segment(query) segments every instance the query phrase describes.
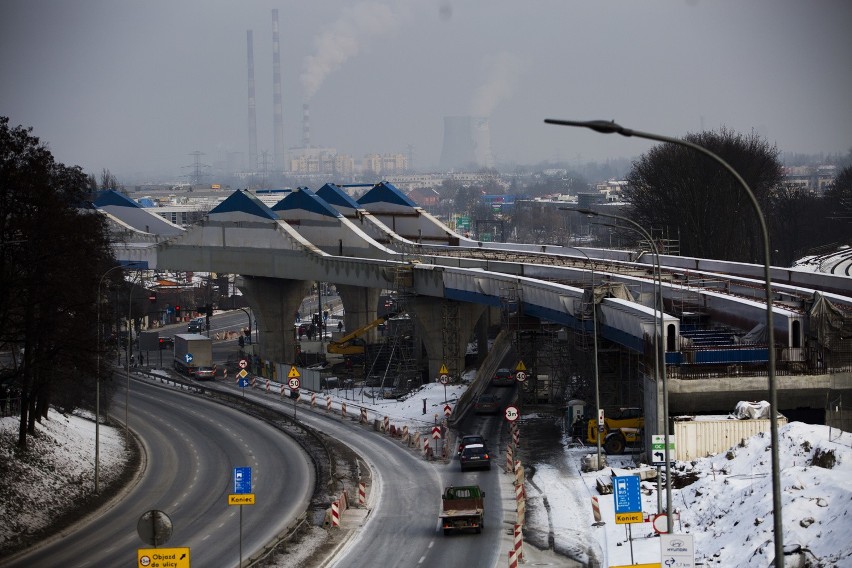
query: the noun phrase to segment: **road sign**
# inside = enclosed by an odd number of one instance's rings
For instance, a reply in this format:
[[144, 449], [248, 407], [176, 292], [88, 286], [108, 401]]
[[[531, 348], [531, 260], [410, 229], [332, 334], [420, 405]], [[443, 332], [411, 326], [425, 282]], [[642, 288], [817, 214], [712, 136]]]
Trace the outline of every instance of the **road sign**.
[[690, 534], [660, 534], [661, 555], [664, 565], [668, 568], [694, 568], [695, 562], [694, 535]]
[[246, 388], [248, 387], [250, 383], [249, 379], [245, 378], [246, 377], [241, 377], [238, 381], [238, 386], [241, 388]]
[[300, 374], [295, 365], [292, 365], [288, 374], [288, 378], [299, 378]]
[[442, 374], [439, 379], [441, 383], [445, 385], [449, 383], [449, 376], [446, 374]]
[[247, 494], [252, 492], [252, 476], [251, 467], [234, 467], [234, 493], [241, 494]]
[[515, 422], [519, 417], [519, 412], [517, 407], [513, 406], [508, 406], [504, 412], [505, 419], [510, 422]]
[[440, 375], [448, 375], [449, 373], [449, 371], [446, 365], [442, 363], [439, 372]]
[[248, 372], [244, 369], [241, 369], [237, 374], [238, 377], [241, 378], [245, 378], [248, 376]]
[[444, 413], [445, 417], [449, 417], [451, 415], [452, 411], [451, 405], [447, 404], [444, 407]]
[[292, 390], [298, 390], [300, 387], [300, 382], [299, 378], [294, 377], [288, 379], [288, 387]]
[[516, 380], [519, 382], [523, 383], [527, 378], [527, 377], [526, 373], [522, 371], [518, 371], [516, 374]]
[[140, 568], [190, 568], [190, 547], [180, 547], [178, 548], [167, 548], [137, 549], [137, 566]]
[[[651, 464], [655, 466], [665, 465], [665, 435], [652, 435], [651, 452]], [[669, 458], [670, 462], [674, 462], [675, 449], [676, 448], [674, 435], [669, 435]]]
[[441, 438], [441, 428], [438, 426], [434, 426], [432, 429], [432, 437], [436, 440]]
[[239, 362], [239, 366], [241, 369], [245, 369], [248, 365], [248, 361], [245, 359], [240, 359]]
[[255, 505], [255, 494], [250, 493], [248, 494], [229, 494], [228, 505]]
[[615, 504], [615, 520], [616, 524], [643, 522], [640, 486], [640, 481], [637, 476], [629, 475], [627, 476], [617, 476], [613, 477], [613, 492]]
[[521, 359], [516, 366], [515, 370], [520, 372], [521, 371], [526, 371], [527, 369], [525, 365]]
[[185, 362], [187, 363], [191, 363], [193, 360], [193, 355], [190, 353], [186, 353], [184, 356]]

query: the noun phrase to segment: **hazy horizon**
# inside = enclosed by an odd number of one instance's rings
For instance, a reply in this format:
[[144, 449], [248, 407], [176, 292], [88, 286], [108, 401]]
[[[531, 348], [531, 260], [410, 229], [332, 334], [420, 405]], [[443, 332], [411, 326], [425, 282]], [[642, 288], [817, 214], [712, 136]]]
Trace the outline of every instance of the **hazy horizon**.
[[630, 128], [675, 136], [723, 127], [745, 133], [755, 131], [784, 153], [845, 154], [852, 148], [852, 83], [850, 76], [852, 1], [750, 0], [617, 1], [596, 3], [548, 0], [526, 3], [497, 0], [439, 1], [387, 0], [314, 2], [139, 1], [81, 0], [75, 2], [7, 0], [0, 9], [0, 115], [8, 116], [12, 125], [30, 126], [60, 162], [97, 173], [106, 168], [120, 178], [154, 176], [181, 178], [190, 171], [194, 152], [202, 152], [204, 164], [248, 159], [247, 29], [254, 35], [258, 153], [273, 151], [272, 8], [279, 12], [285, 149], [302, 145], [302, 103], [310, 102], [312, 145], [338, 149], [359, 161], [367, 153], [411, 153], [417, 171], [436, 169], [441, 152], [444, 116], [488, 116], [496, 164], [579, 163], [640, 156], [652, 143], [542, 123], [545, 118], [612, 119]]

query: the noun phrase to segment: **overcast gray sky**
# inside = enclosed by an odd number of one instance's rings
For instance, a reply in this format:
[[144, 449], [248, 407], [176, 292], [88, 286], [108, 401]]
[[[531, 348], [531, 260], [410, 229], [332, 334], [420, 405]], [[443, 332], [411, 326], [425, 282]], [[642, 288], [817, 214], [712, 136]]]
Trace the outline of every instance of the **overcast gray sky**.
[[445, 115], [489, 115], [494, 153], [499, 164], [561, 160], [580, 161], [639, 156], [651, 143], [544, 124], [544, 118], [613, 119], [627, 127], [674, 136], [724, 126], [740, 132], [756, 131], [783, 152], [846, 153], [852, 146], [852, 3], [848, 0], [365, 0], [282, 1], [168, 0], [4, 0], [0, 6], [0, 112], [15, 125], [31, 126], [60, 162], [98, 173], [103, 167], [120, 176], [184, 176], [196, 150], [210, 164], [233, 152], [248, 154], [246, 30], [253, 29], [259, 150], [272, 150], [272, 8], [279, 9], [285, 147], [301, 145], [303, 101], [311, 102], [311, 142], [360, 157], [369, 152], [407, 152], [410, 144], [418, 169], [438, 166]]

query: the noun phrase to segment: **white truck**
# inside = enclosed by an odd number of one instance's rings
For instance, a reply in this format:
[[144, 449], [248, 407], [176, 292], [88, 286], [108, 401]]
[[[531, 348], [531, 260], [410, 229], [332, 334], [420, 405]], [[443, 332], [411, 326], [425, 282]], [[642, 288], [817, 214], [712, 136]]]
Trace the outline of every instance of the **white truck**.
[[212, 379], [216, 373], [212, 355], [212, 340], [204, 335], [188, 333], [186, 334], [175, 334], [174, 339], [174, 368], [179, 372], [199, 380]]

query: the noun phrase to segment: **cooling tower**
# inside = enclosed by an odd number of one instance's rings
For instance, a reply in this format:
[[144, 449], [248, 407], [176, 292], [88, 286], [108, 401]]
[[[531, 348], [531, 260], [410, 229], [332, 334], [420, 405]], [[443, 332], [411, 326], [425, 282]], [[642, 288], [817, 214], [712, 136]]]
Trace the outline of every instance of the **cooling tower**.
[[253, 30], [247, 30], [248, 86], [248, 115], [249, 155], [248, 172], [254, 172], [257, 168], [257, 143], [256, 108], [253, 44]]
[[275, 168], [279, 172], [283, 170], [285, 163], [283, 132], [283, 114], [282, 91], [280, 60], [279, 26], [278, 21], [278, 10], [273, 8], [272, 13], [273, 35], [273, 76], [274, 146], [273, 164]]
[[491, 153], [489, 120], [485, 117], [457, 116], [444, 118], [444, 134], [440, 165], [443, 170], [473, 170], [493, 167], [493, 158]]

